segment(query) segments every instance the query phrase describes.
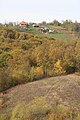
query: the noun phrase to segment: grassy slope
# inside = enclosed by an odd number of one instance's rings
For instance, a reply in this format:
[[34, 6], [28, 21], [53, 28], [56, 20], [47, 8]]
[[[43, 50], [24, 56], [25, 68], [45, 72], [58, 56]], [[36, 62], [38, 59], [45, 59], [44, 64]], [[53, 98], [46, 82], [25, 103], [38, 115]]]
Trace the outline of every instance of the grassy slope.
[[57, 40], [74, 40], [75, 39], [73, 34], [72, 34], [68, 31], [64, 29], [64, 28], [59, 26], [47, 25], [46, 27], [50, 29], [53, 29], [57, 32], [51, 33], [47, 33], [49, 34], [41, 33], [43, 32], [39, 31], [39, 28], [36, 28], [30, 27], [26, 30], [28, 31], [29, 29], [29, 32], [35, 34], [33, 35], [37, 35], [49, 38], [53, 38]]
[[7, 99], [6, 100], [5, 105], [7, 110], [10, 109], [12, 109], [16, 104], [20, 103], [24, 105], [27, 104], [36, 97], [43, 96], [45, 96], [47, 101], [51, 104], [57, 103], [62, 104], [69, 106], [79, 108], [80, 110], [79, 106], [80, 102], [80, 76], [78, 76], [74, 74], [71, 75], [61, 76], [49, 78], [42, 79], [44, 80], [36, 81], [34, 82], [21, 85], [19, 85], [10, 89], [4, 94], [3, 93], [3, 98]]

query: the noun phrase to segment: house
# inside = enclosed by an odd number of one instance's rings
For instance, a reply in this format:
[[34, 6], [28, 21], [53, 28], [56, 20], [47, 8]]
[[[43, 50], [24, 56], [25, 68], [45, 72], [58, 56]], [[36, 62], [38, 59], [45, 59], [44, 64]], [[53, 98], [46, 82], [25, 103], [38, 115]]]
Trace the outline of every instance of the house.
[[54, 29], [49, 29], [49, 33], [53, 33], [54, 31]]
[[41, 27], [39, 30], [43, 33], [54, 33], [55, 32], [54, 29], [50, 29], [46, 27]]
[[49, 31], [50, 30], [46, 27], [41, 27], [40, 30], [42, 33], [48, 33]]
[[38, 28], [40, 26], [38, 24], [34, 24], [32, 25], [34, 28]]
[[28, 25], [28, 23], [24, 21], [23, 21], [19, 23], [19, 26], [22, 27], [27, 27]]

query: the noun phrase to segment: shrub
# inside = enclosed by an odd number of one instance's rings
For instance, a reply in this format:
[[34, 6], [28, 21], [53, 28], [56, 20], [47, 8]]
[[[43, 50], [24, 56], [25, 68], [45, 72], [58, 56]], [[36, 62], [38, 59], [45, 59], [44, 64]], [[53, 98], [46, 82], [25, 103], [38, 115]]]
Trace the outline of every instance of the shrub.
[[11, 119], [9, 120], [68, 120], [66, 119], [71, 120], [77, 120], [77, 119], [79, 120], [80, 116], [79, 113], [77, 113], [67, 106], [61, 104], [55, 105], [54, 106], [47, 103], [47, 102], [44, 97], [40, 96], [41, 97], [38, 97], [29, 102], [25, 107], [19, 104], [15, 107], [14, 108], [12, 111]]
[[15, 36], [16, 32], [15, 31], [10, 29], [7, 29], [3, 31], [3, 35], [5, 39], [6, 38], [15, 39]]
[[55, 71], [53, 71], [55, 75], [59, 75], [65, 72], [63, 68], [62, 69], [61, 60], [58, 59], [56, 63], [55, 62], [53, 70]]
[[8, 69], [1, 69], [0, 72], [0, 92], [1, 92], [7, 89], [16, 85], [20, 83], [21, 82], [17, 79], [19, 78], [16, 78], [10, 75], [10, 70]]
[[80, 120], [80, 113], [79, 111], [77, 120]]
[[35, 70], [34, 66], [32, 67], [31, 68], [29, 74], [29, 81], [33, 81], [36, 77], [36, 75], [34, 70]]
[[22, 43], [21, 47], [23, 50], [27, 50], [32, 47], [30, 44], [26, 43]]
[[13, 57], [9, 54], [2, 54], [0, 60], [0, 68], [3, 68], [8, 67], [8, 60], [12, 58]]
[[13, 109], [12, 113], [11, 120], [23, 120], [24, 110], [22, 106], [18, 105]]
[[9, 47], [5, 47], [0, 49], [3, 50], [5, 52], [9, 52], [11, 49]]
[[38, 67], [35, 67], [34, 74], [35, 72], [36, 79], [39, 79], [43, 77], [44, 76], [43, 71], [43, 70], [42, 66]]
[[1, 70], [0, 73], [0, 91], [7, 90], [5, 89], [9, 88], [9, 74], [7, 70]]
[[31, 119], [35, 120], [36, 117], [36, 120], [39, 120], [45, 116], [50, 112], [51, 108], [51, 106], [49, 106], [44, 97], [40, 97], [36, 98], [30, 102], [27, 106], [26, 112], [27, 112]]
[[14, 39], [15, 39], [15, 35], [12, 31], [8, 33], [7, 38]]
[[15, 37], [17, 39], [19, 39], [20, 33], [18, 32], [16, 32]]
[[8, 116], [5, 114], [0, 114], [0, 120], [9, 120]]
[[21, 40], [25, 40], [27, 37], [26, 38], [27, 34], [23, 33], [21, 35], [20, 33], [19, 39]]
[[44, 97], [40, 97], [36, 98], [29, 103], [25, 108], [20, 105], [18, 105], [13, 109], [12, 113], [11, 120], [40, 120], [44, 117], [50, 112], [51, 108], [51, 106], [49, 106]]

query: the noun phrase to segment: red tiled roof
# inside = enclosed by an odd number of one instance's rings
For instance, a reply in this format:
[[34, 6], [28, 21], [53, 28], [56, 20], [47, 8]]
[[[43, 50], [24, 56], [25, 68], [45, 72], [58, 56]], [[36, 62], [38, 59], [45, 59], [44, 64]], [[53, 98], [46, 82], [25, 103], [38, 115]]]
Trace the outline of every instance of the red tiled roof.
[[18, 24], [20, 25], [27, 25], [27, 23], [23, 21]]

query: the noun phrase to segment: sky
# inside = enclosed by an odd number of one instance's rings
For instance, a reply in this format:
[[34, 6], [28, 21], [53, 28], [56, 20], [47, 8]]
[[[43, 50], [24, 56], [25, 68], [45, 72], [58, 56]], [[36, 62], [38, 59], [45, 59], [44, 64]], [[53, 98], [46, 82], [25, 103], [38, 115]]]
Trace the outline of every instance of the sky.
[[79, 21], [80, 23], [80, 0], [0, 0], [0, 23], [7, 22], [13, 21], [12, 22], [20, 21], [24, 20], [28, 22], [43, 22], [41, 21], [51, 22], [55, 19], [59, 21], [66, 20], [66, 19], [74, 21]]

